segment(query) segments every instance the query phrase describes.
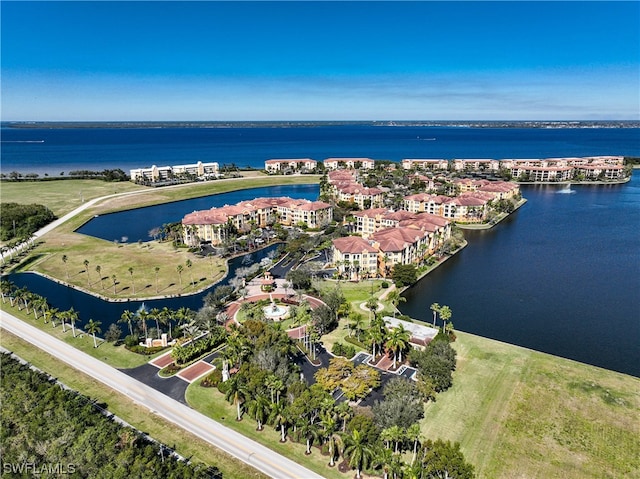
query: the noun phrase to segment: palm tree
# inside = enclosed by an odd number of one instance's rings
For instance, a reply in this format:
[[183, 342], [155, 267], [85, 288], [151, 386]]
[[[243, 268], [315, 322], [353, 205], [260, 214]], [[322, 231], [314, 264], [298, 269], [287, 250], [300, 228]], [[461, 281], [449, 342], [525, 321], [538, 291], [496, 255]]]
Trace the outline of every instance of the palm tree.
[[364, 319], [360, 313], [354, 312], [350, 312], [349, 317], [350, 323], [348, 323], [348, 327], [350, 330], [350, 337], [353, 331], [354, 333], [355, 331], [358, 341], [360, 341], [360, 333], [362, 332], [364, 323]]
[[48, 308], [48, 309], [44, 311], [43, 315], [44, 319], [44, 323], [51, 321], [53, 325], [54, 328], [55, 326], [55, 321], [59, 312], [59, 310], [55, 308]]
[[444, 334], [446, 330], [446, 322], [451, 319], [452, 313], [450, 307], [445, 305], [446, 306], [442, 306], [439, 312], [440, 314], [440, 318], [442, 319], [443, 323], [443, 330], [442, 328], [443, 334]]
[[263, 424], [268, 415], [271, 405], [268, 399], [265, 395], [261, 393], [257, 393], [254, 398], [248, 401], [247, 408], [249, 413], [257, 422], [257, 430], [262, 432], [263, 428]]
[[155, 273], [155, 279], [156, 293], [157, 295], [159, 290], [158, 287], [158, 274], [160, 270], [160, 269], [157, 265], [154, 269]]
[[129, 328], [130, 334], [131, 335], [133, 336], [132, 324], [132, 320], [135, 316], [133, 312], [129, 310], [124, 310], [119, 320], [117, 321], [120, 323], [127, 323]]
[[349, 460], [349, 466], [356, 469], [356, 477], [360, 479], [360, 473], [362, 469], [368, 467], [369, 464], [374, 455], [372, 447], [366, 443], [365, 437], [356, 429], [354, 429], [351, 434], [346, 436], [344, 440], [345, 445], [343, 453], [344, 457]]
[[[266, 388], [270, 390], [271, 396], [271, 403], [275, 403], [279, 402], [279, 392], [284, 388], [284, 384], [281, 378], [274, 374], [270, 374], [265, 378], [265, 382], [264, 384]], [[277, 397], [274, 401], [274, 394]]]
[[140, 324], [141, 322], [142, 327], [145, 337], [145, 342], [148, 338], [148, 335], [147, 326], [146, 322], [149, 316], [149, 314], [147, 310], [143, 307], [136, 313], [136, 315]]
[[134, 271], [133, 267], [129, 267], [128, 270], [129, 273], [131, 277], [132, 287], [133, 295], [135, 295], [135, 284], [133, 279], [133, 275]]
[[305, 420], [300, 427], [300, 434], [305, 437], [306, 441], [306, 449], [305, 454], [311, 454], [311, 442], [319, 438], [320, 436], [320, 430], [317, 424]]
[[437, 315], [440, 310], [440, 305], [437, 303], [432, 303], [430, 307], [430, 308], [433, 312], [433, 324], [434, 328], [436, 324], [436, 319]]
[[377, 310], [378, 306], [378, 299], [373, 296], [371, 296], [366, 302], [366, 307], [370, 312], [369, 320], [370, 318], [370, 320]]
[[66, 278], [69, 279], [69, 275], [67, 263], [68, 259], [67, 255], [63, 255], [62, 258], [62, 262], [64, 263], [65, 267], [66, 274]]
[[404, 329], [405, 328], [401, 325], [391, 330], [388, 335], [387, 340], [384, 345], [394, 353], [393, 368], [396, 369], [396, 360], [399, 354], [400, 361], [402, 361], [402, 351], [406, 349], [408, 345], [408, 341], [410, 336], [410, 333]]
[[414, 423], [407, 428], [406, 432], [406, 436], [409, 440], [413, 441], [413, 452], [412, 457], [411, 464], [412, 466], [415, 462], [417, 454], [417, 449], [420, 442], [421, 432], [420, 426], [418, 423]]
[[111, 276], [111, 277], [113, 284], [114, 290], [114, 294], [116, 294], [116, 291], [117, 279], [115, 274]]
[[183, 270], [183, 266], [181, 265], [177, 265], [176, 270], [179, 276], [180, 287], [182, 288], [182, 275], [181, 277]]
[[163, 307], [158, 317], [158, 320], [161, 326], [169, 326], [169, 337], [170, 339], [172, 335], [171, 326], [172, 316], [172, 312], [167, 306]]
[[32, 308], [36, 321], [38, 318], [38, 309], [43, 314], [48, 308], [48, 304], [47, 299], [43, 297], [38, 295], [34, 295], [32, 302]]
[[193, 316], [193, 311], [185, 307], [181, 307], [176, 311], [175, 316], [177, 320], [177, 328], [183, 328], [183, 336], [186, 332], [183, 327], [190, 322]]
[[353, 410], [347, 402], [342, 402], [336, 406], [336, 412], [338, 416], [342, 421], [342, 431], [345, 432], [347, 423], [353, 416]]
[[90, 281], [89, 270], [88, 265], [89, 267], [89, 260], [85, 259], [83, 262], [83, 263], [85, 267], [85, 271], [87, 275], [88, 286], [90, 286]]
[[70, 322], [72, 327], [73, 336], [76, 337], [75, 330], [75, 325], [76, 321], [80, 321], [79, 317], [79, 313], [72, 307], [66, 312], [67, 316], [67, 318]]
[[399, 293], [397, 289], [395, 289], [389, 293], [387, 297], [391, 303], [394, 307], [393, 316], [395, 318], [398, 306], [401, 302], [406, 302], [406, 298]]
[[194, 285], [192, 268], [193, 264], [191, 260], [189, 259], [187, 259], [185, 263], [186, 266], [190, 273], [190, 278], [191, 282], [190, 285]]
[[161, 314], [161, 310], [157, 308], [152, 308], [149, 313], [149, 319], [155, 320], [158, 339], [160, 339], [160, 329], [159, 325], [161, 318], [160, 319]]
[[342, 440], [339, 434], [337, 434], [337, 426], [338, 428], [337, 418], [335, 414], [328, 412], [326, 412], [321, 415], [321, 422], [324, 432], [324, 439], [328, 445], [330, 460], [330, 467], [334, 467], [335, 463], [336, 449], [342, 445]]
[[237, 374], [227, 381], [227, 390], [225, 395], [225, 399], [230, 402], [237, 406], [237, 421], [241, 421], [241, 406], [245, 401], [245, 399], [248, 394], [246, 387], [239, 378]]
[[58, 314], [58, 316], [61, 320], [63, 331], [63, 333], [66, 333], [66, 327], [65, 329], [66, 324], [66, 320], [68, 316], [68, 312], [67, 311], [63, 311]]
[[403, 428], [397, 425], [393, 425], [385, 430], [388, 431], [388, 436], [395, 445], [394, 450], [395, 454], [399, 454], [399, 444], [404, 440], [405, 433]]
[[389, 471], [393, 458], [393, 453], [388, 447], [380, 446], [375, 449], [375, 453], [373, 459], [373, 466], [376, 467], [380, 466], [383, 471], [383, 479], [388, 479], [388, 475]]
[[96, 335], [96, 333], [100, 333], [101, 331], [100, 327], [101, 323], [100, 321], [94, 321], [93, 319], [89, 319], [89, 320], [86, 326], [85, 325], [85, 330], [90, 334], [92, 334], [94, 343], [94, 348], [97, 348]]
[[12, 300], [13, 302], [12, 294], [15, 288], [15, 285], [11, 282], [7, 280], [0, 280], [0, 293], [2, 297], [2, 302], [6, 303], [5, 296], [9, 296], [10, 297], [11, 305], [13, 306]]
[[103, 279], [101, 273], [101, 266], [99, 265], [98, 264], [95, 268], [96, 271], [99, 276], [100, 282], [102, 289], [104, 289], [103, 284]]
[[288, 408], [286, 406], [283, 401], [283, 403], [273, 405], [271, 412], [267, 421], [274, 425], [276, 429], [280, 428], [281, 433], [281, 437], [280, 442], [286, 442], [286, 427], [290, 421]]

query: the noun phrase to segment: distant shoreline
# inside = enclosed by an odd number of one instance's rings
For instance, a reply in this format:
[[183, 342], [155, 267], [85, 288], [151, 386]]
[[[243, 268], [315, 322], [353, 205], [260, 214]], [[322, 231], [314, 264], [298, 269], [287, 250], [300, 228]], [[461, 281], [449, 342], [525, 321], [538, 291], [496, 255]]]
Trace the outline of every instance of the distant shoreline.
[[307, 127], [361, 125], [366, 126], [401, 127], [450, 127], [473, 128], [543, 128], [547, 129], [578, 128], [640, 128], [640, 121], [628, 120], [593, 121], [589, 120], [543, 121], [499, 121], [469, 120], [456, 121], [420, 120], [397, 120], [375, 121], [360, 120], [346, 121], [333, 120], [321, 121], [285, 121], [281, 120], [261, 121], [249, 121], [50, 121], [4, 121], [0, 123], [3, 128], [34, 129], [112, 128], [130, 129], [143, 128], [294, 128]]

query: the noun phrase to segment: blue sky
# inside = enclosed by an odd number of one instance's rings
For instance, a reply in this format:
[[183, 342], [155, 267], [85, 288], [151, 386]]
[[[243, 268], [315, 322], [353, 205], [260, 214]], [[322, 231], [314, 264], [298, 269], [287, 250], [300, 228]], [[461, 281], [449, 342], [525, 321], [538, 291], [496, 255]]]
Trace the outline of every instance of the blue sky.
[[393, 120], [485, 120], [640, 119], [640, 2], [543, 1], [539, 2], [364, 2], [203, 2], [13, 2], [1, 1], [2, 120]]

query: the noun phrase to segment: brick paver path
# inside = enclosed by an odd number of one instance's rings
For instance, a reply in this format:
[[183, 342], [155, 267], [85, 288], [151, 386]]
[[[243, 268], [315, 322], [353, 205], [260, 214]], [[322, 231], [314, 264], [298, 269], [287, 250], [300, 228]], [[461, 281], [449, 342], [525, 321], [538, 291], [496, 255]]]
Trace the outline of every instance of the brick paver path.
[[177, 373], [176, 376], [190, 383], [191, 383], [215, 369], [213, 365], [201, 360]]
[[152, 364], [152, 365], [160, 369], [162, 369], [167, 366], [171, 364], [173, 360], [171, 356], [171, 352], [169, 352], [149, 362]]

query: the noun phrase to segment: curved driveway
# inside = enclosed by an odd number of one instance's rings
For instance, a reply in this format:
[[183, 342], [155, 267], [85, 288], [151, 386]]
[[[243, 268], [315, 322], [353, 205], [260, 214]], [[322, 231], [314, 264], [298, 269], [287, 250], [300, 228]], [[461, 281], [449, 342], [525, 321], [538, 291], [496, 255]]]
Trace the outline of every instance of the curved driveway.
[[273, 478], [284, 479], [323, 479], [319, 475], [224, 426], [183, 404], [168, 398], [131, 377], [84, 353], [38, 329], [18, 319], [4, 311], [0, 311], [1, 327], [9, 331], [84, 373], [96, 379], [111, 388], [124, 394], [138, 404], [149, 409], [151, 413], [157, 415], [186, 430]]

